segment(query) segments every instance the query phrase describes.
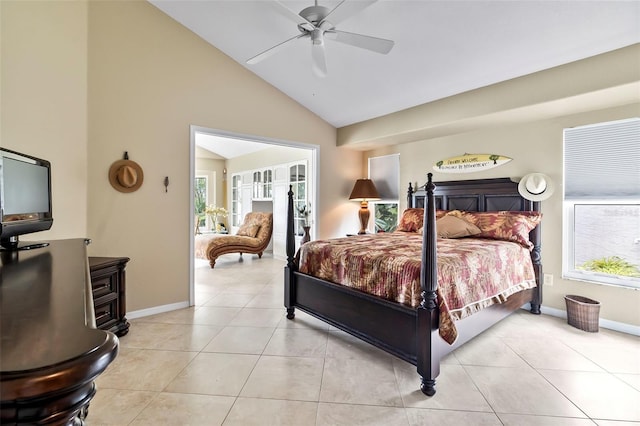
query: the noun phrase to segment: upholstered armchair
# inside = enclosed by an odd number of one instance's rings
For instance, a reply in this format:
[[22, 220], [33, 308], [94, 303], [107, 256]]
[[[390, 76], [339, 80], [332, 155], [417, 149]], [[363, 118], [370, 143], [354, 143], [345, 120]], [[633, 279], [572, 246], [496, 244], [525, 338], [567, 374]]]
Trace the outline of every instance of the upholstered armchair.
[[241, 257], [243, 253], [257, 254], [260, 259], [272, 237], [273, 221], [273, 214], [264, 212], [251, 212], [246, 215], [242, 224], [235, 235], [224, 235], [216, 234], [212, 237], [202, 236], [200, 235], [196, 236], [196, 257], [205, 258], [209, 260], [211, 268], [214, 268], [217, 258], [224, 254], [239, 253]]

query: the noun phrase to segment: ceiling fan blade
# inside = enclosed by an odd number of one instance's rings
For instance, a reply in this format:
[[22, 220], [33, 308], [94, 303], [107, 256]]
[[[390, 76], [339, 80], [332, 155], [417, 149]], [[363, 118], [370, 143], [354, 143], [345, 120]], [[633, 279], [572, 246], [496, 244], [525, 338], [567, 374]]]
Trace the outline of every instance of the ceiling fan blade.
[[312, 44], [312, 67], [315, 74], [319, 77], [324, 77], [327, 73], [327, 69], [325, 53], [324, 44], [320, 43], [321, 44]]
[[342, 31], [336, 30], [331, 30], [324, 33], [327, 37], [336, 41], [372, 51], [383, 54], [387, 54], [394, 46], [394, 41], [370, 36]]
[[246, 63], [251, 65], [255, 64], [276, 53], [280, 50], [285, 47], [291, 42], [301, 38], [310, 37], [309, 33], [303, 33], [298, 35], [284, 41], [248, 59]]
[[324, 21], [328, 20], [334, 25], [339, 23], [364, 9], [377, 1], [378, 0], [367, 0], [347, 1], [343, 0], [333, 9], [329, 13], [323, 20]]
[[303, 17], [296, 12], [290, 9], [280, 2], [276, 0], [274, 0], [275, 5], [278, 12], [283, 16], [291, 20], [309, 30], [315, 28], [313, 24]]

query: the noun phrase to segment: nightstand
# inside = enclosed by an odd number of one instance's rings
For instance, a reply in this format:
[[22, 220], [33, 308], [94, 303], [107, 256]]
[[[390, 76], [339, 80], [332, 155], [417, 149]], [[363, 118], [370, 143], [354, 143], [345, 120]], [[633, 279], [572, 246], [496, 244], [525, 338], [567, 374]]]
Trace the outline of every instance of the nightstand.
[[126, 257], [89, 257], [89, 263], [93, 297], [97, 328], [113, 332], [118, 336], [123, 336], [127, 334], [129, 329], [129, 324], [125, 316], [126, 312], [125, 269], [127, 263], [130, 259]]

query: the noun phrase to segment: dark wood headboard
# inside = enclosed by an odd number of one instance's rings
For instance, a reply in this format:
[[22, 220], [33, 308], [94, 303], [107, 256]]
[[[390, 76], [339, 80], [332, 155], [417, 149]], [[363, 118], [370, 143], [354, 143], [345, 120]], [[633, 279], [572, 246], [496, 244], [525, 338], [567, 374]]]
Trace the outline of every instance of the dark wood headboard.
[[[434, 200], [436, 209], [447, 210], [484, 211], [540, 211], [540, 202], [534, 202], [525, 199], [518, 193], [518, 183], [514, 182], [508, 178], [497, 178], [495, 179], [487, 179], [435, 182]], [[541, 226], [539, 225], [530, 232], [529, 238], [534, 247], [531, 253], [536, 279], [540, 293], [539, 297], [541, 302], [541, 276], [542, 272], [541, 257]], [[409, 183], [408, 198], [408, 207], [423, 208], [425, 204], [426, 190], [422, 187], [416, 191]]]
[[[518, 183], [514, 182], [508, 178], [499, 178], [497, 179], [486, 179], [439, 182], [435, 182], [436, 188], [434, 193], [436, 209], [449, 210], [482, 211], [539, 211], [539, 202], [534, 202], [522, 198], [518, 191]], [[423, 189], [414, 191], [410, 184], [408, 198], [408, 207], [424, 207], [424, 202], [427, 192]]]

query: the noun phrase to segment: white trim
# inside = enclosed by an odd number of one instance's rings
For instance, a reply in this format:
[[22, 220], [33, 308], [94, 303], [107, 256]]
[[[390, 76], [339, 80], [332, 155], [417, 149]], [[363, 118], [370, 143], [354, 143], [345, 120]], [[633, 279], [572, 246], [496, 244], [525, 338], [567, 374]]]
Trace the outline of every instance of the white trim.
[[[189, 267], [189, 306], [195, 306], [195, 282], [194, 273], [195, 269], [194, 248], [194, 210], [195, 147], [195, 137], [196, 133], [205, 133], [228, 138], [245, 140], [272, 145], [311, 150], [311, 166], [316, 178], [311, 187], [306, 190], [312, 190], [311, 195], [307, 197], [312, 199], [315, 206], [319, 206], [319, 190], [317, 190], [319, 183], [320, 171], [320, 145], [258, 136], [231, 132], [222, 130], [193, 125], [190, 125], [190, 146], [189, 193], [189, 229], [188, 233], [189, 237], [189, 257], [188, 261]], [[317, 219], [312, 225], [311, 235], [317, 235]]]
[[180, 309], [187, 308], [190, 306], [188, 301], [179, 302], [171, 304], [163, 305], [145, 309], [135, 311], [127, 312], [126, 317], [129, 319], [135, 319], [153, 315], [163, 313]]
[[[599, 327], [637, 336], [640, 336], [640, 326], [633, 325], [610, 320], [599, 318]], [[542, 306], [541, 307], [541, 312], [544, 314], [560, 318], [567, 319], [567, 312], [564, 310]], [[530, 309], [530, 304], [527, 304], [522, 307], [528, 310]]]

